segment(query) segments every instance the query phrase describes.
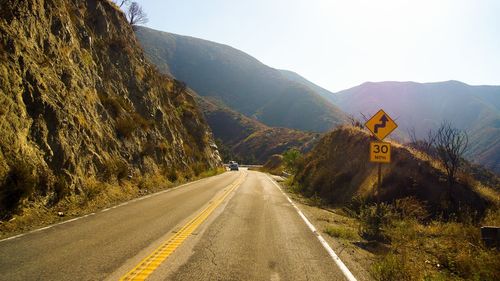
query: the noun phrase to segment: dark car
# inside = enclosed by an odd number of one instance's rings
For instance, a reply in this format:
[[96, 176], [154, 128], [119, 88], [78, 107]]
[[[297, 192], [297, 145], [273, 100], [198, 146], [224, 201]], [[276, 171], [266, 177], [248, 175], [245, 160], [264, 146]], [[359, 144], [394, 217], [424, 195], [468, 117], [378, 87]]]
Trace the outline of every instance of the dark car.
[[233, 170], [238, 171], [239, 169], [238, 163], [234, 162], [235, 161], [230, 161], [229, 163], [229, 167], [232, 172]]

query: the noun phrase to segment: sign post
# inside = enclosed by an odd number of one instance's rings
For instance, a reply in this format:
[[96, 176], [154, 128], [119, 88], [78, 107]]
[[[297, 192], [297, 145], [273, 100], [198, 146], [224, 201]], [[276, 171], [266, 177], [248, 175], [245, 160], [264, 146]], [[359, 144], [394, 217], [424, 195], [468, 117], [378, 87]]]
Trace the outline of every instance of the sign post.
[[370, 162], [378, 163], [378, 169], [377, 190], [376, 194], [377, 204], [379, 201], [379, 196], [381, 188], [381, 163], [391, 163], [391, 145], [387, 142], [383, 142], [383, 139], [389, 135], [393, 131], [397, 128], [397, 124], [393, 121], [391, 117], [381, 109], [373, 116], [367, 121], [365, 125], [373, 134], [379, 141], [374, 141], [370, 143], [370, 152], [369, 156]]

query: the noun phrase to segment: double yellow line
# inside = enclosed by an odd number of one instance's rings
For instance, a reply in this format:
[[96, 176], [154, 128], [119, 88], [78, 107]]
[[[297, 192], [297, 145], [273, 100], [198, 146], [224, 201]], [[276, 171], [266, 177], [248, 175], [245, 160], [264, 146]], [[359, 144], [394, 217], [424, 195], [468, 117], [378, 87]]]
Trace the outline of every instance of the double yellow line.
[[144, 280], [155, 270], [159, 267], [161, 263], [169, 257], [192, 233], [200, 225], [206, 220], [209, 216], [224, 200], [231, 192], [240, 186], [243, 182], [246, 174], [242, 174], [237, 180], [227, 187], [223, 193], [214, 200], [210, 202], [208, 206], [199, 213], [190, 221], [186, 224], [172, 237], [163, 243], [144, 259], [135, 267], [121, 278], [119, 280]]

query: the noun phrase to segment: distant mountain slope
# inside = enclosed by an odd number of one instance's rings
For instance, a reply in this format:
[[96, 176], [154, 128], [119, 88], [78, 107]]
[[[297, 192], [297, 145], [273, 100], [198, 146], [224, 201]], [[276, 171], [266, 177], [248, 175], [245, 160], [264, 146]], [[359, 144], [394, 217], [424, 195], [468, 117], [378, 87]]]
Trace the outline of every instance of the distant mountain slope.
[[336, 101], [337, 105], [347, 113], [358, 116], [362, 113], [368, 116], [374, 113], [381, 108], [385, 110], [395, 119], [399, 126], [399, 135], [404, 136], [409, 128], [415, 128], [417, 135], [424, 136], [429, 129], [435, 129], [444, 119], [452, 122], [456, 127], [465, 129], [469, 132], [470, 144], [469, 158], [475, 162], [480, 163], [500, 173], [500, 86], [472, 86], [456, 81], [433, 83], [397, 82], [384, 82], [376, 83], [368, 82], [353, 88], [339, 92]]
[[214, 136], [221, 145], [220, 150], [225, 161], [234, 160], [248, 164], [263, 164], [272, 154], [280, 154], [291, 148], [297, 148], [304, 152], [309, 151], [319, 138], [320, 134], [306, 132], [285, 128], [268, 127], [259, 122], [234, 111], [207, 98], [198, 96], [197, 101], [201, 108], [213, 132]]
[[328, 101], [329, 101], [333, 104], [335, 104], [337, 95], [313, 83], [297, 73], [287, 70], [280, 70], [281, 73], [288, 79], [297, 82], [306, 86], [312, 89], [321, 96]]
[[196, 38], [177, 35], [145, 28], [138, 28], [136, 34], [150, 60], [157, 65], [161, 71], [170, 73], [179, 79], [185, 82], [201, 96], [216, 98], [230, 108], [270, 126], [284, 127], [308, 131], [326, 131], [342, 123], [345, 117], [341, 110], [327, 101], [318, 93], [308, 85], [290, 80], [278, 70], [267, 66], [245, 53], [228, 46]]

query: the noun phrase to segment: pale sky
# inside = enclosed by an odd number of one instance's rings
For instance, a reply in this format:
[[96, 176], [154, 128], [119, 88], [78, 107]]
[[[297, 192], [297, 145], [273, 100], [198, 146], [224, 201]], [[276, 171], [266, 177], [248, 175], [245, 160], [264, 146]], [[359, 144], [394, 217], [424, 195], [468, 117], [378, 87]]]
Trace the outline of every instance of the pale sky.
[[405, 81], [428, 82], [451, 80], [459, 80], [472, 85], [500, 85], [500, 1], [494, 0], [339, 0], [175, 0], [139, 0], [150, 20], [146, 26], [159, 30], [201, 38], [229, 45], [253, 56], [270, 67], [295, 71], [315, 83], [333, 92], [356, 86], [366, 81]]

